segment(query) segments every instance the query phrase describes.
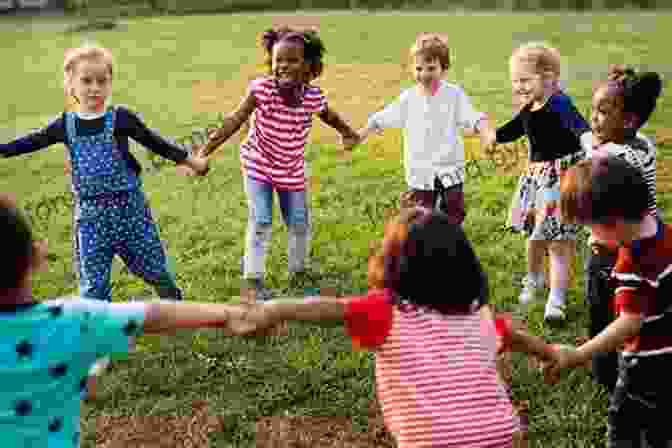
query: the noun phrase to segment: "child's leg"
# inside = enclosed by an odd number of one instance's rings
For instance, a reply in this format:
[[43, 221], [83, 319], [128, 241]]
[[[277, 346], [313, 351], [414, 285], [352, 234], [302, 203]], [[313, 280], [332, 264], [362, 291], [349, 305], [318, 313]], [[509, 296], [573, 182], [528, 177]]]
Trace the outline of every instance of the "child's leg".
[[527, 241], [527, 274], [523, 281], [523, 289], [519, 297], [520, 304], [526, 304], [535, 298], [539, 291], [543, 289], [544, 285], [544, 258], [550, 241], [529, 239]]
[[305, 191], [283, 191], [278, 193], [281, 211], [284, 221], [288, 228], [288, 269], [290, 274], [303, 273], [306, 269], [306, 262], [310, 249], [310, 239], [311, 227], [308, 204]]
[[[79, 272], [80, 292], [81, 297], [100, 300], [111, 301], [110, 275], [114, 251], [110, 233], [111, 228], [115, 226], [102, 219], [76, 220], [75, 233], [77, 254], [75, 254], [77, 268]], [[105, 357], [98, 360], [91, 369], [88, 376], [86, 389], [87, 399], [95, 399], [97, 395], [97, 377], [102, 374], [109, 364], [109, 358]]]
[[111, 301], [111, 294], [110, 277], [114, 250], [111, 232], [115, 226], [106, 222], [105, 218], [88, 220], [78, 220], [76, 228], [77, 248], [79, 252], [77, 256], [77, 267], [79, 271], [80, 290], [79, 295], [84, 298], [107, 301]]
[[[615, 291], [609, 284], [609, 276], [616, 260], [616, 253], [599, 245], [594, 244], [589, 248], [585, 264], [585, 293], [589, 308], [590, 320], [589, 337], [593, 338], [611, 323], [613, 316], [610, 305]], [[618, 373], [618, 356], [616, 352], [610, 353], [600, 353], [593, 356], [592, 363], [592, 371], [594, 380], [607, 388], [611, 394], [615, 385]]]
[[244, 182], [248, 205], [248, 220], [245, 243], [245, 252], [243, 264], [243, 276], [258, 293], [263, 289], [262, 283], [265, 273], [265, 261], [271, 237], [273, 210], [273, 185], [252, 179], [246, 176]]
[[167, 265], [167, 259], [163, 245], [158, 232], [158, 228], [153, 218], [150, 210], [142, 194], [138, 194], [138, 197], [129, 199], [123, 222], [119, 223], [116, 234], [115, 249], [126, 265], [131, 273], [141, 278], [146, 282], [153, 286], [158, 296], [163, 299], [182, 300], [182, 293]]
[[569, 276], [569, 271], [573, 254], [575, 249], [575, 242], [571, 240], [560, 240], [556, 241], [552, 241], [549, 248], [550, 264], [550, 292], [544, 317], [548, 320], [563, 320], [565, 316], [562, 308], [565, 306], [566, 294], [568, 288]]

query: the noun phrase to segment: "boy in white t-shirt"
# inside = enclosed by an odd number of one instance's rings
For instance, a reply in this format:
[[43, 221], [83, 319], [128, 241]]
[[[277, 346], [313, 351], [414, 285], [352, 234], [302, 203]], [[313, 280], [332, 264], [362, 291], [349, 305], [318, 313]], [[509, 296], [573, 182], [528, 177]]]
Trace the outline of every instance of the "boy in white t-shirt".
[[443, 78], [450, 65], [447, 41], [441, 35], [424, 33], [419, 35], [410, 52], [413, 63], [413, 73], [417, 84], [406, 90], [392, 103], [370, 117], [366, 128], [360, 131], [361, 142], [373, 132], [380, 132], [386, 128], [404, 128], [404, 157], [406, 180], [410, 190], [401, 196], [403, 201], [434, 209], [437, 204], [440, 210], [446, 213], [457, 224], [463, 224], [465, 214], [463, 186], [465, 175], [464, 144], [458, 128], [470, 133], [483, 133], [488, 124], [486, 115], [475, 111], [468, 97], [460, 86], [446, 82]]

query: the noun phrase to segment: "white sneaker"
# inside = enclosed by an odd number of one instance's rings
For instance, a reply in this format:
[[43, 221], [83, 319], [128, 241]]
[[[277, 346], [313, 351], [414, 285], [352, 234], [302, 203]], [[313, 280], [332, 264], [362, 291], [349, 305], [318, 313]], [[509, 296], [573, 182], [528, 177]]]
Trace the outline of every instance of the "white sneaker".
[[564, 310], [564, 305], [555, 302], [549, 299], [545, 307], [544, 321], [549, 322], [560, 322], [564, 321], [566, 317]]
[[522, 279], [523, 288], [519, 296], [519, 303], [522, 305], [526, 305], [537, 298], [537, 296], [544, 286], [543, 278], [537, 279], [534, 278], [528, 274]]

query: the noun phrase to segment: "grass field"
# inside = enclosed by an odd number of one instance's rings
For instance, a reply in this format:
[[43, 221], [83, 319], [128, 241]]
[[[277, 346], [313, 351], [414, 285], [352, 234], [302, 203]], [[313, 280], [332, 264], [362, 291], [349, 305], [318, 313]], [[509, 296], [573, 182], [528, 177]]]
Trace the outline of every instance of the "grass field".
[[[588, 111], [592, 82], [603, 76], [609, 63], [626, 63], [667, 74], [666, 26], [672, 26], [671, 14], [588, 15], [562, 14], [497, 15], [493, 14], [331, 14], [321, 15], [237, 15], [148, 18], [124, 21], [117, 29], [88, 35], [63, 33], [67, 26], [63, 18], [34, 21], [0, 16], [0, 55], [5, 62], [0, 118], [0, 138], [4, 141], [47, 123], [63, 109], [62, 58], [65, 49], [91, 38], [112, 49], [116, 57], [113, 99], [138, 111], [152, 127], [177, 138], [235, 108], [249, 81], [264, 72], [257, 36], [267, 27], [283, 23], [318, 26], [327, 46], [326, 71], [319, 83], [327, 92], [331, 106], [357, 127], [411, 82], [404, 65], [408, 48], [417, 32], [432, 30], [448, 33], [454, 62], [447, 78], [463, 86], [477, 108], [492, 113], [499, 124], [512, 115], [507, 59], [514, 46], [528, 40], [549, 40], [561, 50], [568, 89], [582, 111]], [[207, 402], [207, 414], [222, 418], [223, 425], [208, 435], [213, 447], [254, 447], [255, 424], [260, 418], [278, 415], [344, 417], [353, 423], [353, 431], [365, 431], [375, 387], [371, 354], [352, 352], [341, 327], [290, 326], [290, 336], [267, 341], [228, 339], [208, 330], [175, 337], [142, 337], [138, 352], [105, 376], [101, 402], [84, 406], [84, 446], [94, 446], [96, 422], [129, 416], [192, 415], [194, 402]], [[366, 290], [366, 261], [372, 242], [380, 237], [387, 208], [405, 187], [401, 159], [401, 132], [390, 131], [359, 148], [350, 160], [340, 156], [335, 132], [317, 121], [307, 155], [311, 168], [311, 196], [314, 224], [313, 259], [321, 278], [319, 286], [335, 287], [342, 294]], [[146, 170], [145, 187], [170, 252], [177, 262], [178, 279], [190, 300], [225, 301], [239, 294], [239, 269], [246, 215], [237, 150], [238, 136], [220, 150], [208, 178], [187, 180], [166, 167], [157, 173]], [[607, 401], [605, 393], [592, 384], [585, 370], [573, 372], [558, 386], [548, 387], [521, 357], [514, 356], [514, 398], [530, 401], [531, 447], [603, 447]], [[525, 269], [523, 238], [500, 232], [515, 182], [515, 173], [486, 169], [482, 177], [466, 181], [468, 216], [465, 226], [491, 278], [492, 300], [500, 310], [514, 310], [519, 283]], [[66, 192], [69, 180], [63, 175], [64, 148], [57, 147], [30, 156], [5, 160], [0, 166], [0, 190], [14, 192], [24, 205]], [[75, 292], [71, 274], [71, 210], [61, 208], [36, 222], [36, 232], [49, 239], [52, 261], [49, 271], [38, 275], [35, 287], [40, 298]], [[585, 333], [587, 314], [583, 298], [582, 254], [576, 260], [566, 328], [550, 329], [542, 325], [543, 303], [533, 306], [529, 313], [530, 330], [552, 341], [570, 343]], [[286, 287], [286, 234], [277, 211], [267, 279], [278, 289]], [[143, 282], [116, 269], [113, 293], [118, 299], [151, 294]], [[669, 147], [659, 146], [659, 205], [669, 205]], [[644, 131], [651, 135], [666, 135], [667, 93]], [[470, 146], [471, 157], [479, 157], [478, 151]]]

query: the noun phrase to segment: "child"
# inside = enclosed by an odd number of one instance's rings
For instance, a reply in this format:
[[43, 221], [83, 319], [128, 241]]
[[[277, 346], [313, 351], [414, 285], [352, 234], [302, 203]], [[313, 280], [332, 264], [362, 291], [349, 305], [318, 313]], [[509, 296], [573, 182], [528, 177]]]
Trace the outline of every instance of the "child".
[[0, 197], [0, 228], [5, 239], [0, 280], [0, 337], [3, 341], [2, 362], [0, 366], [0, 381], [3, 385], [0, 395], [4, 445], [14, 447], [79, 446], [79, 428], [82, 392], [86, 386], [88, 370], [98, 357], [116, 354], [128, 354], [130, 338], [145, 333], [169, 332], [178, 328], [222, 327], [229, 334], [244, 334], [249, 326], [243, 321], [245, 308], [223, 304], [186, 302], [182, 303], [158, 302], [107, 303], [103, 301], [82, 299], [38, 301], [32, 294], [32, 274], [46, 264], [47, 255], [43, 245], [33, 240], [32, 233], [23, 215], [7, 197]]
[[[648, 120], [654, 109], [662, 87], [659, 75], [655, 73], [636, 74], [634, 70], [616, 66], [612, 66], [607, 81], [600, 84], [594, 92], [592, 103], [591, 132], [584, 133], [580, 138], [589, 158], [595, 155], [612, 155], [621, 157], [641, 171], [647, 183], [650, 195], [648, 212], [656, 217], [656, 149], [652, 142], [638, 131]], [[589, 240], [589, 251], [586, 258], [586, 296], [590, 309], [590, 338], [595, 337], [614, 319], [609, 305], [614, 293], [609, 277], [615, 265], [618, 251], [618, 241], [598, 241], [592, 234]], [[592, 361], [594, 379], [611, 391], [615, 385], [618, 373], [616, 352], [606, 354], [596, 353]]]
[[208, 156], [238, 130], [254, 114], [253, 124], [241, 148], [241, 161], [249, 211], [243, 265], [243, 276], [247, 285], [261, 301], [270, 298], [271, 292], [264, 287], [265, 261], [271, 237], [273, 209], [273, 190], [277, 191], [283, 218], [288, 228], [288, 262], [292, 288], [307, 281], [306, 260], [309, 252], [311, 224], [306, 196], [305, 148], [312, 123], [312, 116], [316, 115], [342, 135], [347, 150], [358, 142], [359, 136], [328, 105], [322, 90], [310, 82], [320, 76], [323, 70], [323, 54], [325, 50], [321, 38], [313, 31], [294, 31], [288, 28], [264, 32], [262, 44], [267, 54], [268, 76], [252, 81], [244, 98], [236, 111], [227, 117], [221, 127], [211, 137], [201, 154]]
[[672, 409], [672, 393], [669, 386], [669, 373], [672, 368], [672, 315], [670, 311], [672, 285], [672, 228], [661, 221], [661, 212], [654, 216], [650, 213], [650, 191], [640, 170], [620, 157], [610, 156], [580, 162], [566, 173], [561, 185], [561, 211], [563, 220], [590, 226], [594, 238], [599, 241], [621, 241], [612, 277], [616, 287], [612, 303], [616, 319], [597, 335], [575, 350], [565, 349], [558, 354], [559, 363], [546, 371], [548, 380], [556, 381], [561, 370], [579, 366], [591, 360], [595, 354], [620, 350], [620, 365], [617, 382], [611, 396], [608, 411], [608, 447], [640, 447], [643, 434], [649, 447], [669, 447], [671, 441], [668, 418]]
[[588, 124], [574, 106], [570, 97], [559, 89], [560, 57], [557, 50], [543, 44], [529, 43], [516, 49], [509, 60], [513, 90], [523, 105], [520, 111], [512, 120], [493, 132], [485, 139], [488, 144], [511, 142], [526, 135], [529, 141], [529, 167], [521, 177], [513, 201], [510, 219], [514, 230], [526, 232], [528, 238], [527, 251], [528, 267], [519, 300], [523, 304], [530, 302], [544, 285], [543, 264], [547, 249], [550, 254], [550, 293], [545, 309], [545, 321], [565, 320], [564, 308], [568, 283], [569, 268], [577, 233], [578, 227], [560, 223], [558, 214], [553, 211], [558, 198], [559, 179], [565, 169], [584, 157], [579, 140], [580, 134], [588, 130]]
[[110, 274], [114, 255], [120, 256], [130, 271], [153, 286], [159, 297], [181, 300], [182, 294], [167, 266], [165, 253], [154, 220], [146, 203], [140, 176], [141, 166], [128, 150], [128, 136], [159, 154], [202, 174], [206, 173], [208, 168], [207, 159], [193, 158], [183, 149], [164, 139], [149, 129], [136, 114], [123, 107], [106, 108], [106, 103], [111, 93], [113, 68], [112, 56], [108, 50], [95, 45], [86, 45], [67, 52], [64, 64], [64, 82], [66, 94], [73, 96], [79, 104], [78, 113], [67, 112], [41, 130], [6, 144], [0, 144], [0, 153], [6, 157], [16, 156], [36, 151], [58, 143], [64, 143], [69, 151], [73, 192], [75, 201], [75, 259], [82, 297], [107, 301], [111, 300]]
[[469, 132], [479, 132], [487, 129], [488, 122], [485, 115], [474, 111], [472, 104], [462, 88], [443, 80], [450, 66], [449, 50], [446, 39], [439, 35], [423, 33], [419, 35], [410, 52], [413, 60], [413, 75], [417, 85], [406, 90], [392, 103], [370, 117], [367, 127], [359, 132], [363, 140], [373, 132], [379, 132], [386, 128], [404, 128], [405, 163], [406, 179], [409, 190], [402, 195], [402, 202], [415, 204], [431, 208], [437, 206], [449, 216], [452, 222], [462, 224], [466, 216], [463, 187], [465, 176], [465, 158], [463, 141], [458, 128], [464, 128]]
[[[442, 212], [417, 207], [404, 210], [388, 224], [380, 251], [370, 258], [368, 268], [370, 290], [365, 296], [346, 298], [313, 298], [302, 301], [280, 300], [267, 302], [253, 307], [248, 319], [260, 329], [268, 328], [287, 320], [314, 321], [342, 320], [356, 347], [376, 351], [376, 372], [378, 396], [386, 425], [397, 441], [399, 448], [416, 447], [472, 446], [511, 447], [518, 424], [505, 388], [498, 378], [495, 363], [497, 341], [496, 330], [487, 301], [487, 279], [477, 258], [460, 225], [455, 224]], [[544, 342], [509, 325], [503, 333], [503, 346], [530, 353], [552, 363], [556, 355]], [[452, 294], [434, 294], [426, 287], [445, 277], [446, 269], [461, 282]]]

